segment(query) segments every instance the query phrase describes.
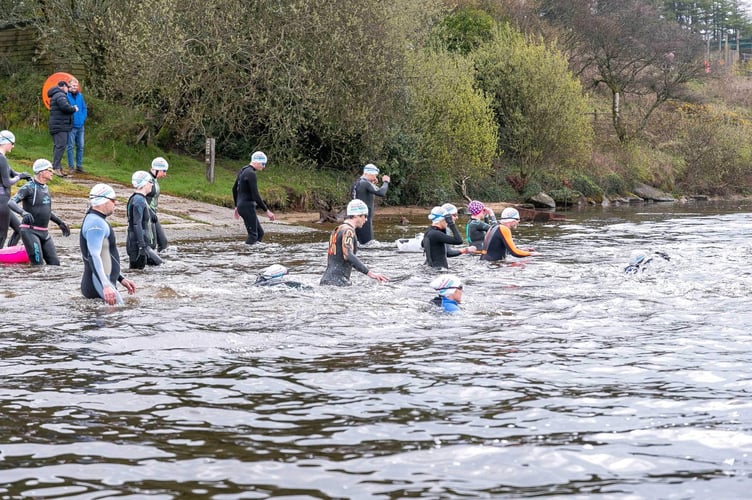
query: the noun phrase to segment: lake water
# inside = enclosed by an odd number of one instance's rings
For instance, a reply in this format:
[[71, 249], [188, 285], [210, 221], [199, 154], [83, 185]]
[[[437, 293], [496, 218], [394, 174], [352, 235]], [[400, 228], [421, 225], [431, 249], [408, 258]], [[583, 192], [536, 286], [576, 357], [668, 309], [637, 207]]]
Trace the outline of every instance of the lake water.
[[[179, 242], [162, 267], [127, 273], [140, 288], [119, 310], [79, 297], [81, 264], [74, 250], [61, 251], [62, 266], [33, 269], [23, 266], [0, 267], [0, 498], [296, 498], [508, 498], [560, 496], [622, 498], [749, 498], [752, 481], [752, 320], [750, 271], [752, 206], [739, 204], [699, 204], [593, 209], [568, 214], [565, 222], [520, 225], [514, 236], [521, 247], [534, 246], [541, 255], [491, 268], [468, 255], [450, 259], [451, 271], [465, 279], [463, 314], [446, 317], [427, 304], [434, 292], [426, 285], [437, 273], [422, 266], [422, 254], [396, 254], [393, 240], [419, 232], [424, 220], [404, 229], [390, 221], [377, 227], [378, 246], [360, 251], [364, 263], [394, 279], [383, 285], [354, 272], [351, 288], [319, 288], [318, 280], [324, 268], [328, 231], [294, 235], [269, 234], [269, 242], [249, 249], [241, 241]], [[284, 263], [304, 289], [252, 287], [257, 272], [272, 263]], [[630, 277], [623, 272], [633, 249], [668, 253], [650, 272]]]

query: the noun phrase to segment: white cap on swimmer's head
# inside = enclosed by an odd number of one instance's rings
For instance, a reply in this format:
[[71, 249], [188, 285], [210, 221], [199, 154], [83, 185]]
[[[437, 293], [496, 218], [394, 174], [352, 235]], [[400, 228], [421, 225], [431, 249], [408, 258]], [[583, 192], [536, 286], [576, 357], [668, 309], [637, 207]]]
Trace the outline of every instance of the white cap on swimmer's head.
[[97, 206], [113, 200], [117, 197], [114, 190], [111, 186], [101, 183], [93, 186], [90, 192], [89, 196], [90, 204], [93, 206]]
[[456, 206], [450, 203], [445, 203], [442, 207], [447, 213], [448, 214], [452, 215], [456, 215], [458, 214], [458, 210]]
[[153, 178], [149, 172], [143, 171], [137, 171], [132, 174], [132, 184], [134, 188], [138, 189], [144, 186], [148, 183], [153, 182]]
[[33, 165], [33, 172], [36, 174], [46, 170], [53, 170], [53, 167], [50, 161], [45, 159], [37, 159]]
[[519, 221], [520, 220], [520, 216], [518, 210], [512, 207], [507, 207], [502, 211], [501, 215], [501, 219], [504, 220], [515, 220]]
[[151, 164], [151, 168], [158, 171], [167, 171], [169, 167], [169, 165], [167, 161], [162, 157], [157, 157], [152, 160]]
[[257, 151], [252, 154], [251, 159], [251, 163], [257, 162], [266, 165], [267, 161], [267, 157], [266, 154], [260, 151]]
[[460, 278], [454, 275], [447, 274], [443, 274], [431, 281], [430, 286], [442, 296], [447, 296], [452, 294], [457, 289], [462, 289], [463, 286]]
[[378, 175], [379, 173], [379, 169], [373, 164], [370, 163], [365, 165], [363, 169], [363, 173], [366, 174]]
[[0, 131], [0, 145], [7, 143], [14, 144], [15, 144], [16, 140], [15, 136], [11, 131], [7, 130], [4, 130]]
[[288, 269], [284, 266], [280, 264], [274, 264], [264, 269], [259, 276], [264, 280], [269, 280], [278, 279], [288, 274]]
[[447, 214], [447, 212], [444, 208], [439, 206], [435, 206], [428, 215], [428, 219], [434, 222], [444, 218]]
[[362, 200], [356, 199], [349, 202], [347, 206], [346, 212], [347, 216], [368, 215], [368, 206]]

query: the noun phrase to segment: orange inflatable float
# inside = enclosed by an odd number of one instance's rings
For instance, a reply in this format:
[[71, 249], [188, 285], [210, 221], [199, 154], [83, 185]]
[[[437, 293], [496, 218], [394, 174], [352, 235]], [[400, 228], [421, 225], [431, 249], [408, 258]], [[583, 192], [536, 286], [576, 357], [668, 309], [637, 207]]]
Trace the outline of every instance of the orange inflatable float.
[[47, 94], [50, 89], [55, 86], [62, 80], [67, 82], [74, 78], [73, 75], [63, 72], [58, 72], [49, 76], [43, 85], [42, 90], [42, 99], [44, 104], [47, 109], [50, 109], [50, 100]]

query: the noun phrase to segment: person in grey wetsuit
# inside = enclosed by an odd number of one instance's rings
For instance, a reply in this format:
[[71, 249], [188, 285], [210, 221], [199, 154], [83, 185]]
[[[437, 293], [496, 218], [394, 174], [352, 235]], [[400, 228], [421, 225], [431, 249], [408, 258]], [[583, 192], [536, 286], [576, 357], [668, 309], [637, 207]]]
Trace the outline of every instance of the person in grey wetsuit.
[[379, 189], [375, 183], [378, 182], [379, 169], [374, 164], [366, 164], [363, 170], [363, 174], [353, 185], [351, 191], [352, 199], [358, 199], [364, 202], [368, 210], [368, 215], [365, 222], [362, 227], [356, 229], [357, 240], [362, 246], [374, 239], [373, 228], [372, 224], [374, 209], [375, 196], [385, 197], [390, 182], [390, 178], [387, 174], [382, 176], [382, 185]]
[[127, 205], [127, 214], [128, 226], [126, 240], [126, 248], [129, 258], [131, 269], [142, 269], [147, 265], [161, 265], [162, 261], [149, 244], [152, 217], [152, 213], [147, 203], [146, 196], [152, 190], [153, 178], [149, 172], [143, 171], [136, 171], [132, 176], [132, 185], [136, 189], [129, 199]]
[[320, 285], [351, 286], [350, 277], [353, 268], [369, 277], [381, 282], [389, 281], [387, 277], [369, 270], [359, 259], [356, 255], [358, 246], [355, 230], [364, 224], [369, 210], [362, 200], [351, 200], [347, 207], [347, 216], [344, 222], [332, 232], [329, 244], [326, 270], [320, 281]]
[[158, 252], [162, 252], [169, 246], [167, 238], [157, 215], [160, 192], [159, 180], [167, 175], [167, 171], [169, 167], [168, 161], [161, 157], [157, 157], [152, 160], [150, 172], [153, 182], [151, 191], [146, 194], [146, 199], [151, 210], [150, 231], [148, 237], [151, 248], [156, 248]]
[[494, 225], [499, 224], [492, 209], [479, 201], [474, 200], [469, 203], [468, 208], [471, 218], [466, 227], [466, 240], [469, 244], [474, 246], [479, 250], [483, 250], [484, 241], [487, 231]]
[[51, 199], [47, 184], [53, 178], [53, 167], [51, 162], [45, 159], [38, 159], [33, 163], [34, 178], [19, 189], [9, 203], [10, 209], [22, 216], [22, 223], [19, 227], [20, 235], [31, 265], [41, 265], [45, 263], [49, 265], [60, 265], [53, 240], [48, 230], [49, 222], [55, 222], [60, 228], [64, 237], [70, 236], [70, 230], [67, 224], [54, 214], [51, 209]]
[[136, 290], [135, 284], [121, 274], [120, 262], [115, 233], [105, 218], [114, 212], [116, 200], [115, 192], [112, 187], [106, 184], [95, 184], [89, 193], [90, 207], [85, 216], [81, 228], [79, 244], [84, 264], [84, 270], [81, 283], [81, 290], [84, 297], [92, 299], [101, 297], [107, 305], [123, 305], [123, 300], [116, 286], [117, 282], [121, 283], [127, 290], [129, 294], [134, 294]]

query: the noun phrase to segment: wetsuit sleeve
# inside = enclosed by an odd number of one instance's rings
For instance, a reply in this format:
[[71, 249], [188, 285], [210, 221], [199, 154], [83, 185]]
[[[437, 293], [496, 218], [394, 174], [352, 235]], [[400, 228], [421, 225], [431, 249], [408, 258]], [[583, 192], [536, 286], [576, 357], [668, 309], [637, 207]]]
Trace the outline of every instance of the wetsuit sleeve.
[[101, 253], [104, 241], [107, 237], [106, 228], [102, 226], [97, 226], [87, 229], [85, 238], [91, 263], [94, 272], [103, 286], [108, 286], [116, 287], [110, 281], [108, 276], [105, 271], [103, 262], [101, 258]]
[[368, 274], [369, 270], [358, 258], [355, 253], [355, 231], [352, 229], [347, 229], [343, 235], [342, 240], [342, 254], [344, 259], [352, 265], [354, 269], [364, 274]]
[[233, 201], [234, 207], [237, 207], [238, 189], [239, 182], [240, 178], [240, 174], [238, 174], [232, 187], [232, 191]]
[[252, 172], [245, 174], [248, 179], [249, 189], [251, 195], [251, 199], [256, 202], [258, 208], [260, 208], [265, 211], [268, 211], [268, 208], [263, 200], [260, 195], [258, 188], [256, 172], [253, 167], [248, 167]]
[[388, 189], [389, 183], [387, 182], [383, 182], [381, 187], [377, 189], [374, 185], [369, 183], [371, 191], [374, 195], [382, 197], [385, 196]]
[[448, 235], [444, 231], [439, 231], [435, 238], [443, 243], [455, 245], [462, 243], [462, 238], [456, 225], [457, 224], [451, 224], [448, 226], [452, 232], [452, 236]]
[[498, 228], [500, 228], [501, 235], [505, 243], [511, 254], [517, 257], [523, 257], [530, 256], [532, 252], [525, 251], [518, 248], [515, 245], [512, 238], [511, 231], [508, 227], [502, 225]]
[[23, 213], [24, 209], [17, 204], [22, 203], [25, 198], [27, 198], [30, 193], [30, 189], [26, 187], [31, 185], [29, 183], [20, 188], [8, 203], [9, 208], [13, 211], [19, 215]]
[[142, 222], [144, 215], [144, 211], [148, 209], [144, 198], [142, 203], [134, 203], [132, 208], [133, 212], [133, 229], [136, 239], [136, 243], [140, 249], [144, 249], [148, 246], [142, 224]]

